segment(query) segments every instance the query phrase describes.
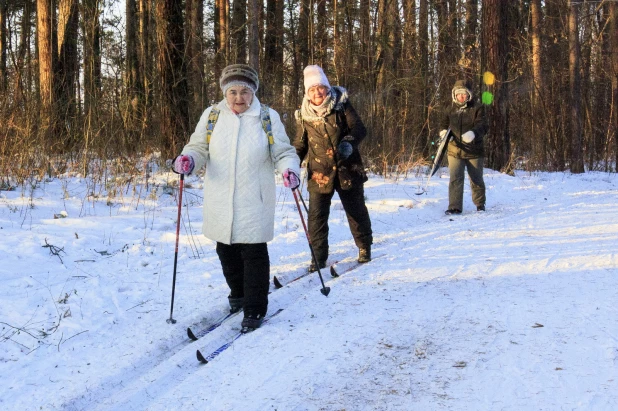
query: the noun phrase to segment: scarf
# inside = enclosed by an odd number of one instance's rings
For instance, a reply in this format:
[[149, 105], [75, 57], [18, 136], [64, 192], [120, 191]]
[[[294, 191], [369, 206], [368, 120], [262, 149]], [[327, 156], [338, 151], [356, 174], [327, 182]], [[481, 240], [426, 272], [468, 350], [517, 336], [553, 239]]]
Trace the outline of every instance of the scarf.
[[318, 106], [313, 105], [306, 94], [301, 107], [301, 116], [303, 121], [314, 122], [325, 122], [324, 118], [334, 110], [339, 110], [348, 99], [347, 89], [346, 91], [343, 87], [333, 86], [329, 91], [327, 96], [322, 103]]

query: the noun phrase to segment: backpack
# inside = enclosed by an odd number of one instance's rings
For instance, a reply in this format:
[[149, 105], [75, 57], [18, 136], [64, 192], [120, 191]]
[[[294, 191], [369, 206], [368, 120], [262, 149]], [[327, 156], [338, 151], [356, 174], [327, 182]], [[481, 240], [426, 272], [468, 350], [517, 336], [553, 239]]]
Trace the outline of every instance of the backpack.
[[[261, 104], [261, 111], [260, 115], [261, 119], [262, 127], [267, 137], [269, 142], [269, 146], [274, 145], [274, 136], [272, 130], [272, 126], [269, 112], [269, 108], [266, 104]], [[211, 112], [209, 114], [208, 120], [206, 128], [206, 141], [209, 145], [212, 134], [220, 113], [220, 111], [216, 106], [212, 106]]]

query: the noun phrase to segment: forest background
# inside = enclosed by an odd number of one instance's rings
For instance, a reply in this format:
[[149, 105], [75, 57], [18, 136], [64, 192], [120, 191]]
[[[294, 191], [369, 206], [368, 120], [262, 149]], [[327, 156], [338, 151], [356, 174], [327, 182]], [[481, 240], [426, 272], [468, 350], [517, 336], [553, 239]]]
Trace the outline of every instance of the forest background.
[[234, 63], [247, 63], [260, 70], [261, 82], [258, 98], [280, 112], [291, 137], [294, 133], [293, 111], [299, 107], [303, 96], [302, 69], [309, 64], [322, 65], [332, 85], [345, 86], [370, 133], [363, 147], [368, 167], [377, 174], [408, 173], [427, 164], [438, 129], [439, 114], [451, 100], [451, 87], [456, 79], [467, 78], [474, 84], [474, 93], [486, 105], [490, 131], [486, 137], [487, 167], [507, 173], [515, 169], [582, 172], [589, 170], [616, 172], [618, 149], [618, 1], [569, 0], [155, 0], [0, 0], [0, 188], [71, 171], [94, 177], [147, 174], [179, 153], [206, 107], [223, 98], [217, 82], [222, 67]]

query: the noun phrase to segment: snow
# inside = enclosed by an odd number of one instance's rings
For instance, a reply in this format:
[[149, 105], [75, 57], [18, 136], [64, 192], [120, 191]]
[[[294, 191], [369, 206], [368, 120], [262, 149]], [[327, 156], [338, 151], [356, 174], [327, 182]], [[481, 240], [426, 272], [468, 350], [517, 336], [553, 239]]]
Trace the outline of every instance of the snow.
[[[618, 176], [606, 173], [516, 173], [515, 177], [486, 170], [487, 212], [476, 213], [467, 184], [462, 216], [445, 216], [448, 186], [447, 170], [431, 179], [426, 195], [414, 195], [424, 183], [420, 175], [391, 180], [372, 175], [365, 189], [374, 231], [373, 261], [332, 280], [328, 270], [321, 270], [331, 294], [322, 296], [320, 279], [315, 273], [280, 289], [271, 288], [269, 312], [285, 309], [260, 329], [242, 337], [207, 365], [199, 364], [194, 353], [199, 349], [207, 356], [239, 332], [241, 315], [196, 342], [187, 341], [185, 329], [197, 323], [204, 325], [226, 313], [228, 292], [212, 242], [201, 236], [201, 179], [188, 177], [184, 194], [173, 318], [178, 322], [169, 324], [178, 203], [168, 187], [178, 183], [175, 174], [157, 173], [147, 186], [70, 177], [51, 179], [0, 193], [0, 299], [0, 408], [8, 410], [579, 410], [618, 410], [618, 223]], [[305, 271], [311, 256], [291, 191], [278, 187], [275, 238], [269, 245], [271, 273], [285, 283]], [[355, 261], [356, 252], [342, 207], [335, 197], [330, 218], [331, 261], [341, 273]]]

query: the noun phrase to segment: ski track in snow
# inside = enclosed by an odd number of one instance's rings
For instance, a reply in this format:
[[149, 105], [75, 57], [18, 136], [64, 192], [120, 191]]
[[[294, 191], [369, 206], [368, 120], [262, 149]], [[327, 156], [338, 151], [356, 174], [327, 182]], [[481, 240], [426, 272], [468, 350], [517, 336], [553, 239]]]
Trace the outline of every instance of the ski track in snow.
[[[194, 357], [197, 348], [207, 355], [239, 331], [239, 316], [202, 339], [189, 343], [184, 332], [185, 327], [223, 314], [226, 291], [211, 244], [202, 239], [205, 256], [193, 260], [184, 238], [175, 312], [176, 326], [163, 323], [169, 309], [170, 257], [161, 250], [173, 242], [173, 207], [149, 206], [150, 223], [136, 230], [131, 218], [117, 220], [92, 217], [73, 219], [80, 227], [61, 220], [32, 220], [30, 231], [11, 229], [24, 238], [15, 243], [43, 267], [58, 263], [39, 249], [45, 238], [71, 252], [80, 247], [79, 239], [69, 239], [64, 233], [78, 231], [81, 238], [94, 238], [102, 228], [108, 246], [89, 251], [89, 256], [68, 254], [64, 272], [50, 267], [44, 276], [21, 276], [15, 272], [3, 278], [2, 298], [14, 293], [23, 324], [34, 309], [25, 304], [39, 301], [50, 323], [58, 311], [70, 306], [71, 316], [61, 321], [63, 338], [19, 357], [14, 348], [1, 355], [0, 372], [9, 371], [16, 377], [0, 391], [0, 404], [16, 409], [33, 408], [73, 410], [263, 409], [298, 410], [589, 409], [618, 410], [618, 292], [616, 287], [618, 230], [614, 211], [618, 195], [613, 182], [591, 177], [586, 191], [569, 185], [577, 176], [566, 176], [561, 180], [551, 175], [513, 177], [487, 172], [488, 211], [475, 213], [466, 187], [463, 216], [444, 216], [446, 186], [443, 179], [433, 179], [429, 194], [415, 197], [413, 182], [387, 183], [375, 177], [365, 186], [375, 237], [373, 255], [387, 254], [332, 281], [326, 269], [321, 271], [332, 291], [327, 298], [321, 295], [317, 273], [270, 294], [269, 312], [286, 309], [263, 328], [241, 338], [210, 364], [200, 365]], [[273, 274], [282, 278], [307, 266], [310, 256], [294, 206], [279, 207], [276, 238], [269, 246]], [[331, 215], [331, 261], [353, 262], [355, 250], [341, 205], [335, 202]], [[22, 267], [22, 258], [1, 245], [11, 266]], [[190, 210], [194, 235], [198, 237], [201, 208]], [[3, 227], [18, 225], [6, 209], [0, 216]], [[49, 298], [68, 293], [68, 303], [49, 305]], [[153, 270], [152, 279], [140, 274], [131, 282], [134, 271]], [[69, 341], [65, 339], [85, 329], [94, 330]], [[88, 365], [72, 362], [74, 353]], [[95, 263], [72, 263], [85, 257]], [[283, 195], [282, 203], [289, 204], [291, 195]], [[102, 249], [110, 249], [111, 257], [99, 253]], [[154, 239], [140, 244], [140, 236]], [[192, 270], [200, 275], [184, 276]]]

